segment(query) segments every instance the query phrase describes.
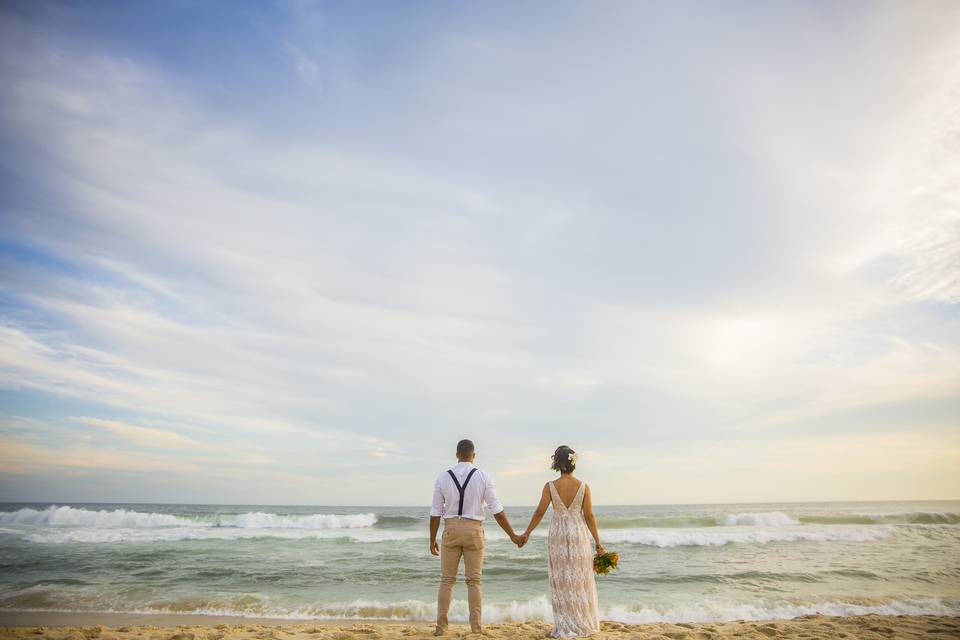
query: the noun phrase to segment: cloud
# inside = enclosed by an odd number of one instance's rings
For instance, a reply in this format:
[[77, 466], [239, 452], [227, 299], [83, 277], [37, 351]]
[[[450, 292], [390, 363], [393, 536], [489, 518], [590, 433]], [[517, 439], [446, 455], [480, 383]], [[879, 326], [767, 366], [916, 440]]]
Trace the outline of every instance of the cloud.
[[307, 85], [311, 85], [317, 82], [319, 75], [319, 67], [316, 62], [306, 55], [301, 48], [288, 41], [284, 41], [283, 45], [285, 51], [290, 57], [294, 61], [297, 74], [301, 82]]
[[76, 417], [72, 419], [87, 425], [105, 429], [140, 446], [164, 448], [193, 448], [200, 444], [191, 438], [175, 432], [159, 429], [126, 424], [122, 422], [89, 417]]
[[[627, 453], [690, 446], [693, 456], [736, 432], [788, 439], [820, 422], [842, 423], [853, 434], [866, 427], [850, 416], [887, 407], [939, 406], [960, 394], [960, 347], [955, 332], [960, 164], [955, 143], [958, 39], [930, 9], [897, 7], [857, 22], [855, 49], [846, 22], [825, 36], [810, 9], [793, 7], [790, 33], [771, 28], [780, 16], [708, 10], [637, 40], [638, 7], [611, 8], [577, 19], [494, 21], [482, 13], [441, 30], [428, 18], [414, 33], [321, 38], [305, 50], [303, 34], [281, 21], [267, 28], [269, 44], [240, 55], [206, 32], [209, 59], [228, 63], [238, 76], [210, 78], [189, 65], [120, 48], [108, 37], [4, 16], [2, 130], [11, 144], [1, 163], [9, 196], [0, 213], [8, 241], [0, 252], [0, 386], [11, 394], [40, 394], [52, 413], [77, 416], [123, 446], [185, 450], [205, 444], [203, 462], [217, 460], [216, 445], [270, 474], [281, 464], [305, 492], [327, 468], [351, 469], [358, 501], [370, 470], [406, 479], [402, 466], [436, 464], [462, 434], [477, 438], [509, 491], [523, 495], [557, 440], [614, 442]], [[885, 25], [905, 12], [914, 20], [892, 44]], [[284, 86], [292, 62], [303, 85], [323, 84], [323, 94]], [[396, 483], [389, 500], [409, 500]]]
[[[689, 451], [678, 450], [666, 455], [644, 457], [617, 470], [617, 479], [636, 487], [650, 502], [726, 501], [725, 495], [736, 493], [743, 501], [772, 502], [784, 500], [799, 501], [838, 500], [891, 499], [913, 500], [919, 497], [953, 499], [960, 474], [960, 443], [952, 426], [916, 425], [909, 432], [883, 433], [797, 435], [791, 438], [732, 440], [708, 444]], [[599, 489], [601, 495], [610, 490], [608, 479]]]
[[122, 451], [109, 451], [86, 447], [72, 447], [60, 449], [44, 445], [25, 443], [3, 437], [0, 441], [0, 473], [25, 474], [41, 473], [54, 468], [63, 468], [85, 470], [103, 470], [137, 472], [157, 472], [166, 473], [173, 472], [194, 474], [201, 471], [201, 467], [191, 462], [182, 460], [130, 454]]

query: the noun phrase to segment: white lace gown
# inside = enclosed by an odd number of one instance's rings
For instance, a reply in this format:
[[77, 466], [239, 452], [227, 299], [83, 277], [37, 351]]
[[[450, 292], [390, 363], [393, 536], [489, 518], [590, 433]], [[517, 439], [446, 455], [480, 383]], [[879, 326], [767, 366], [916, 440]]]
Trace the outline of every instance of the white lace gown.
[[581, 482], [576, 495], [569, 508], [561, 500], [554, 483], [549, 484], [554, 513], [548, 532], [547, 548], [548, 572], [554, 618], [552, 637], [565, 637], [588, 636], [599, 632], [599, 608], [593, 564], [594, 552], [593, 540], [585, 521], [582, 509], [585, 483]]

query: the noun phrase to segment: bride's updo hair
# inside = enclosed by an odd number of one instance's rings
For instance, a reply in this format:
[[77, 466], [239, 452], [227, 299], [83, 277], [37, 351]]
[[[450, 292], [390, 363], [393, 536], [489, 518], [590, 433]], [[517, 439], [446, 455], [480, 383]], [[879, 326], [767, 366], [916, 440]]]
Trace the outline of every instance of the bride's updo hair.
[[561, 473], [573, 473], [576, 467], [575, 458], [575, 452], [569, 446], [561, 445], [555, 451], [552, 458], [552, 469]]

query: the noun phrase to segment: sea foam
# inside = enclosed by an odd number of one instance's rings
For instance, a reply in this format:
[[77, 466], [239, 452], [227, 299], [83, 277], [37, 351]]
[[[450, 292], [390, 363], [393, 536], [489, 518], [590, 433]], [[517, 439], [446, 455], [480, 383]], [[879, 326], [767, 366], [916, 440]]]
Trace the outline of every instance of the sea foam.
[[[685, 622], [717, 622], [737, 620], [756, 620], [789, 619], [807, 615], [844, 616], [877, 614], [882, 615], [927, 615], [960, 616], [960, 602], [929, 598], [925, 599], [893, 600], [869, 605], [836, 601], [827, 601], [803, 604], [706, 601], [695, 604], [672, 606], [632, 606], [616, 605], [601, 607], [600, 619], [626, 623]], [[192, 612], [209, 615], [239, 615], [247, 617], [264, 616], [294, 619], [348, 620], [383, 619], [401, 621], [427, 621], [436, 619], [436, 603], [417, 600], [386, 602], [371, 600], [358, 600], [348, 603], [282, 610], [269, 608], [254, 612], [217, 608]], [[539, 621], [553, 622], [552, 604], [546, 594], [526, 601], [496, 604], [484, 603], [484, 620], [492, 623]], [[465, 623], [469, 620], [468, 602], [454, 599], [448, 616], [452, 622]], [[161, 613], [165, 610], [149, 609], [148, 613]]]
[[324, 529], [284, 528], [269, 529], [214, 527], [172, 527], [147, 529], [125, 528], [52, 528], [28, 532], [19, 532], [21, 538], [29, 542], [55, 544], [76, 543], [134, 543], [171, 542], [197, 540], [234, 540], [264, 538], [291, 540], [315, 539], [320, 540], [345, 540], [357, 543], [377, 543], [422, 538], [426, 539], [426, 533], [417, 531], [380, 530], [367, 528], [353, 529], [346, 528]]
[[230, 526], [242, 528], [269, 529], [269, 528], [318, 529], [358, 528], [372, 527], [377, 521], [377, 515], [372, 513], [347, 515], [331, 514], [287, 515], [259, 512], [252, 512], [229, 516], [221, 516], [218, 523], [222, 526]]
[[[33, 586], [22, 590], [5, 599], [0, 605], [6, 609], [22, 611], [103, 611], [113, 613], [166, 614], [170, 613], [218, 616], [263, 617], [297, 620], [371, 620], [428, 621], [436, 618], [436, 602], [411, 599], [390, 602], [366, 599], [327, 603], [306, 607], [287, 607], [253, 596], [222, 600], [207, 597], [180, 599], [143, 606], [127, 605], [104, 606], [102, 599], [92, 609], [90, 601], [82, 603], [69, 595], [47, 587]], [[616, 604], [601, 606], [600, 619], [637, 624], [663, 622], [718, 622], [736, 620], [789, 619], [807, 615], [843, 616], [866, 615], [925, 615], [960, 616], [960, 600], [935, 598], [906, 598], [902, 599], [880, 599], [870, 603], [829, 600], [808, 602], [699, 600], [695, 603], [630, 605]], [[538, 621], [553, 622], [553, 610], [548, 596], [544, 594], [526, 600], [484, 604], [484, 619], [491, 623]], [[463, 623], [468, 621], [468, 602], [458, 599], [451, 602], [450, 621]]]

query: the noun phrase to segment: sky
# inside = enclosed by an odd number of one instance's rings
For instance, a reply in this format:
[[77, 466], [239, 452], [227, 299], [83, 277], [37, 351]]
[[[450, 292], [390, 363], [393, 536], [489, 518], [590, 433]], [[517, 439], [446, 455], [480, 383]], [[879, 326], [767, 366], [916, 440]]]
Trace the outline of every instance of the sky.
[[556, 445], [571, 445], [598, 504], [631, 504], [960, 498], [960, 2], [309, 2], [56, 2], [24, 0], [0, 7], [0, 488], [0, 500], [428, 506], [433, 479], [453, 458], [457, 439], [472, 438], [506, 505], [535, 504]]

